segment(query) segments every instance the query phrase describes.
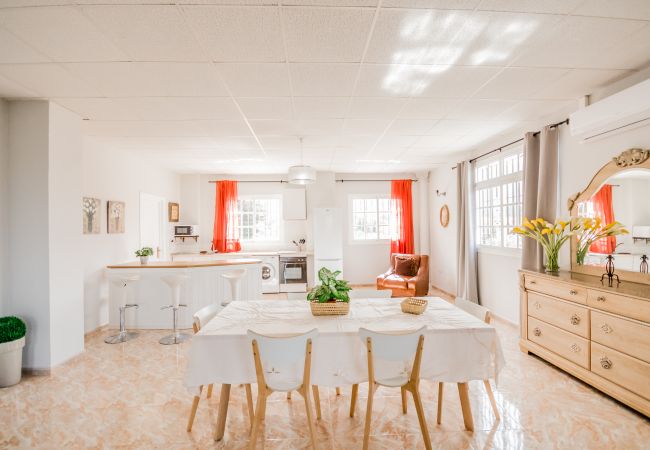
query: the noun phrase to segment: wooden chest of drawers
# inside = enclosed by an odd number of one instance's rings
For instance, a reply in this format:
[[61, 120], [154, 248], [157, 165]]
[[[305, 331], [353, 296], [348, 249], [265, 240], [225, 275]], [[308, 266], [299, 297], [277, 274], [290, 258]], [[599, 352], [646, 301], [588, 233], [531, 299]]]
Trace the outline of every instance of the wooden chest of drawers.
[[597, 277], [567, 272], [552, 275], [538, 272], [521, 270], [520, 275], [521, 309], [521, 333], [520, 346], [523, 351], [533, 353], [648, 416], [650, 411], [650, 286], [624, 282], [616, 287], [605, 287]]

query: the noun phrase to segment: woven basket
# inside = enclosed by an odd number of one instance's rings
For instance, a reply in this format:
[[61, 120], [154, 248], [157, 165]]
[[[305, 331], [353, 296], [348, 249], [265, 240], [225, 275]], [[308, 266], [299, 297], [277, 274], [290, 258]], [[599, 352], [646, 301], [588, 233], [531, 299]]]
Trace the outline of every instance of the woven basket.
[[408, 297], [400, 302], [402, 312], [406, 313], [419, 315], [423, 313], [426, 309], [428, 303], [427, 300], [419, 298]]
[[310, 304], [311, 311], [313, 316], [338, 315], [345, 315], [349, 313], [350, 306], [349, 302], [340, 302], [342, 301], [320, 303], [315, 301], [311, 301]]

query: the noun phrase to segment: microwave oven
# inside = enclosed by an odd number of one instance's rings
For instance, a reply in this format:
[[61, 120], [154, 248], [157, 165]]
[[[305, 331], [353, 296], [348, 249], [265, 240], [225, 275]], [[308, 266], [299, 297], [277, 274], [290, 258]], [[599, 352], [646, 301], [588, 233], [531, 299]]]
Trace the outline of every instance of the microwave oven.
[[177, 236], [194, 236], [198, 235], [198, 226], [194, 225], [178, 225], [174, 226], [174, 235]]

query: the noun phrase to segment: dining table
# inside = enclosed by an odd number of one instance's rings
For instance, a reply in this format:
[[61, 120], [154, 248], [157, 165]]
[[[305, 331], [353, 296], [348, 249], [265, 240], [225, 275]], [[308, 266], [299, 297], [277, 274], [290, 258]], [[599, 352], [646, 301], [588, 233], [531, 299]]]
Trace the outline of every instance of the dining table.
[[221, 440], [224, 435], [231, 385], [257, 383], [251, 342], [247, 334], [248, 329], [265, 335], [286, 335], [306, 332], [315, 328], [320, 332], [312, 346], [311, 385], [335, 387], [357, 384], [368, 380], [366, 347], [359, 337], [359, 329], [364, 328], [380, 332], [406, 332], [426, 326], [420, 378], [440, 382], [457, 383], [465, 426], [469, 431], [474, 430], [468, 391], [468, 381], [496, 379], [505, 362], [496, 329], [439, 297], [426, 297], [427, 305], [425, 311], [418, 315], [401, 312], [400, 298], [380, 298], [352, 299], [349, 314], [334, 316], [313, 316], [308, 302], [299, 300], [264, 300], [232, 302], [201, 328], [192, 340], [184, 381], [186, 387], [195, 395], [203, 385], [222, 384], [215, 434], [215, 440]]

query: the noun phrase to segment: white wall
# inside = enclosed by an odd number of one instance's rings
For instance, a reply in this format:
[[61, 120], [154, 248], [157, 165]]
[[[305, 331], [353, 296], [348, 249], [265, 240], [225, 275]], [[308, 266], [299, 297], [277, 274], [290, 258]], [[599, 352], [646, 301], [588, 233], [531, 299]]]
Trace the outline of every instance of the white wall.
[[0, 98], [0, 316], [4, 315], [3, 310], [4, 303], [8, 293], [9, 249], [9, 216], [6, 211], [9, 211], [9, 104]]
[[[79, 204], [83, 196], [101, 199], [101, 234], [90, 234], [82, 235], [83, 251], [84, 295], [84, 328], [87, 333], [108, 322], [108, 287], [105, 275], [105, 265], [135, 259], [134, 251], [140, 247], [139, 220], [139, 202], [140, 192], [144, 192], [162, 197], [171, 202], [177, 202], [181, 199], [180, 176], [166, 169], [153, 166], [133, 153], [109, 150], [88, 137], [84, 140], [83, 159], [83, 176], [82, 193], [79, 197]], [[108, 200], [122, 201], [126, 202], [125, 234], [107, 234], [106, 225], [106, 204]], [[77, 223], [76, 228], [81, 230], [81, 224]], [[181, 201], [181, 214], [183, 214], [183, 205]]]
[[[451, 169], [451, 165], [432, 170], [429, 176], [430, 230], [430, 283], [436, 287], [454, 295], [457, 291], [457, 214], [457, 198], [456, 171]], [[440, 223], [439, 216], [441, 207], [446, 204], [449, 208], [449, 225], [444, 229]], [[437, 195], [436, 190], [441, 193], [445, 192], [445, 195]]]

